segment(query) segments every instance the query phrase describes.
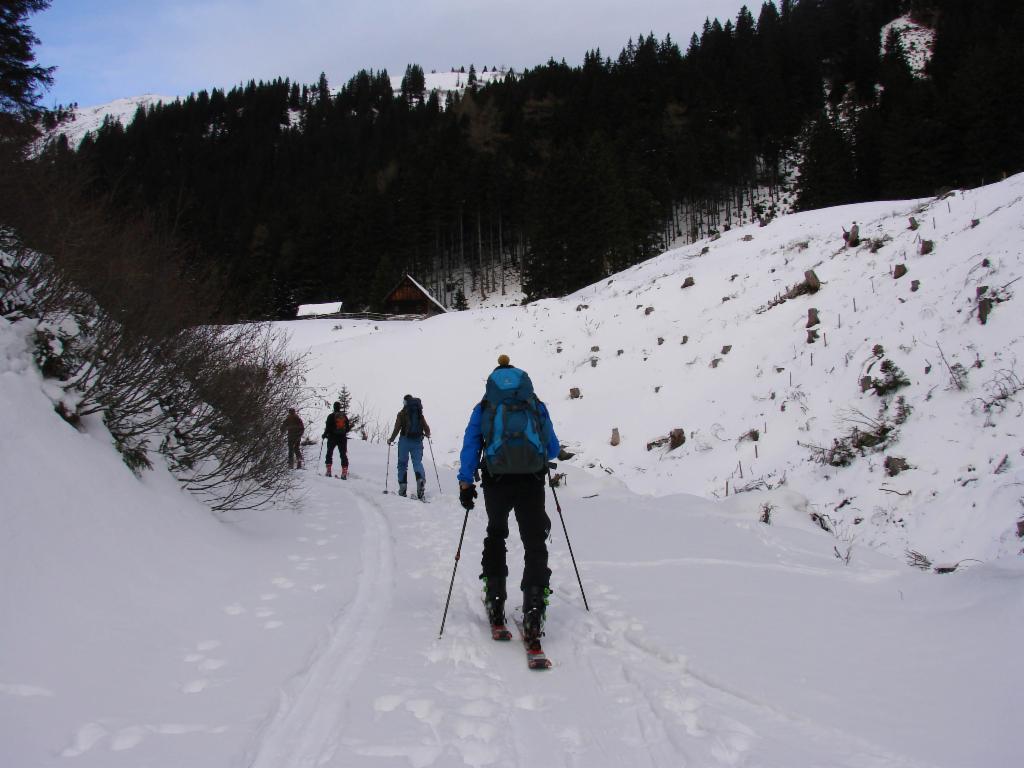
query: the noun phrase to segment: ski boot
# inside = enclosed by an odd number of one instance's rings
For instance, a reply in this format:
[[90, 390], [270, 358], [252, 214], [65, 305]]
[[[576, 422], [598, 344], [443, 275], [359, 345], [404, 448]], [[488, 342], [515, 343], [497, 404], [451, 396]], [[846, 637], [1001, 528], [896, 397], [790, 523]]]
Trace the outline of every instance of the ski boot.
[[504, 605], [507, 598], [505, 578], [499, 576], [489, 577], [482, 577], [484, 584], [484, 602], [490, 624], [495, 625], [505, 625]]
[[500, 576], [490, 577], [483, 576], [484, 588], [484, 602], [492, 632], [492, 639], [500, 641], [506, 641], [511, 640], [512, 634], [506, 626], [506, 620], [504, 612], [504, 605], [507, 597], [505, 587], [506, 579]]
[[416, 475], [416, 489], [417, 499], [423, 500], [425, 495], [425, 480], [421, 475]]
[[347, 465], [342, 467], [342, 471], [341, 478], [344, 479], [348, 480], [348, 469]]
[[407, 496], [407, 483], [399, 483], [398, 495], [403, 497]]
[[330, 477], [332, 476], [332, 464], [326, 464], [326, 469], [325, 476]]
[[525, 589], [523, 595], [523, 626], [526, 642], [538, 641], [544, 635], [543, 628], [547, 603], [550, 590], [546, 587], [532, 586]]

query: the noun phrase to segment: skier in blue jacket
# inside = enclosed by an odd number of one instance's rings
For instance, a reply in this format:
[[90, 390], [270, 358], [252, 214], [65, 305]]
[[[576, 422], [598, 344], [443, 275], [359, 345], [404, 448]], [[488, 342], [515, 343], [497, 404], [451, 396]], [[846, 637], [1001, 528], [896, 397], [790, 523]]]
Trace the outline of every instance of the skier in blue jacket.
[[529, 375], [510, 364], [508, 356], [500, 355], [498, 365], [487, 379], [487, 395], [474, 407], [465, 431], [458, 475], [461, 505], [468, 510], [472, 509], [477, 495], [474, 480], [479, 467], [488, 521], [481, 562], [488, 616], [492, 625], [505, 625], [504, 604], [507, 598], [506, 540], [509, 534], [508, 515], [514, 510], [525, 552], [524, 569], [521, 584], [523, 594], [524, 628], [530, 641], [541, 637], [550, 580], [546, 542], [552, 524], [545, 510], [545, 481], [548, 460], [558, 457], [560, 446], [546, 406], [535, 397]]

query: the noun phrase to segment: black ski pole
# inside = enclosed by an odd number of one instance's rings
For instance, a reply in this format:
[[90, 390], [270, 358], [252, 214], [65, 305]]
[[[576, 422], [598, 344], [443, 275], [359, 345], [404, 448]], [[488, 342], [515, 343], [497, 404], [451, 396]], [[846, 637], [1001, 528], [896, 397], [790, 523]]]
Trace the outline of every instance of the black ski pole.
[[555, 491], [555, 487], [551, 473], [549, 463], [548, 472], [548, 478], [558, 513], [560, 518], [570, 555], [581, 591], [581, 593], [586, 610], [589, 612], [589, 606], [586, 597], [567, 531], [564, 519], [557, 495]]
[[385, 471], [385, 488], [383, 492], [384, 494], [388, 494], [388, 487], [390, 464], [390, 456], [391, 444], [392, 443], [388, 442], [388, 446], [387, 459]]
[[322, 455], [324, 443], [325, 438], [322, 438], [321, 444], [320, 446], [320, 450], [318, 454], [318, 464], [319, 466], [319, 462], [322, 457]]
[[431, 457], [433, 466], [435, 470], [435, 476], [436, 476], [439, 488], [439, 493], [443, 493], [440, 483], [438, 471], [436, 465], [436, 461], [434, 458], [434, 453], [432, 447], [432, 442], [429, 436], [427, 438], [430, 449]]
[[455, 556], [455, 563], [449, 589], [439, 634], [439, 640], [443, 633], [447, 614], [449, 607], [452, 592], [458, 564], [461, 553], [461, 548], [468, 520], [469, 509], [467, 509], [465, 515], [460, 535], [458, 547]]

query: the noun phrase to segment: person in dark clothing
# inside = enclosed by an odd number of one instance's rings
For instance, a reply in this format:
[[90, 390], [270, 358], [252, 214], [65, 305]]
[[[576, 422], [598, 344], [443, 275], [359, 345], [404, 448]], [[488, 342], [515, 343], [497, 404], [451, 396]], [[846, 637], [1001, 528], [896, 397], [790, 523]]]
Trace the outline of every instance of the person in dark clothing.
[[302, 469], [301, 439], [304, 432], [304, 424], [294, 408], [289, 408], [288, 413], [280, 427], [280, 431], [287, 434], [288, 454], [288, 460], [289, 468], [295, 468]]
[[334, 448], [337, 447], [340, 458], [342, 470], [341, 479], [347, 479], [349, 463], [347, 453], [347, 435], [351, 428], [348, 417], [342, 410], [340, 402], [334, 402], [333, 411], [327, 416], [324, 432], [322, 437], [327, 440], [326, 459], [326, 476], [332, 476], [332, 461]]
[[387, 441], [390, 446], [399, 434], [396, 470], [400, 496], [407, 496], [407, 474], [408, 464], [411, 457], [416, 480], [417, 498], [423, 500], [425, 492], [425, 474], [422, 460], [424, 436], [431, 437], [430, 428], [423, 415], [421, 401], [408, 394], [403, 397], [403, 408], [398, 412], [392, 434]]
[[[507, 355], [501, 355], [487, 382], [487, 394], [474, 408], [465, 431], [458, 475], [461, 505], [467, 510], [473, 509], [477, 494], [474, 479], [479, 467], [488, 522], [481, 562], [481, 578], [485, 584], [485, 601], [491, 625], [503, 625], [508, 570], [506, 560], [509, 513], [514, 511], [525, 553], [524, 569], [520, 587], [523, 593], [524, 629], [530, 641], [541, 637], [551, 574], [546, 543], [552, 522], [545, 511], [545, 478], [548, 460], [558, 456], [560, 448], [546, 406], [535, 397], [528, 374], [511, 366]], [[517, 412], [526, 421], [514, 424]], [[507, 438], [498, 432], [504, 427]]]

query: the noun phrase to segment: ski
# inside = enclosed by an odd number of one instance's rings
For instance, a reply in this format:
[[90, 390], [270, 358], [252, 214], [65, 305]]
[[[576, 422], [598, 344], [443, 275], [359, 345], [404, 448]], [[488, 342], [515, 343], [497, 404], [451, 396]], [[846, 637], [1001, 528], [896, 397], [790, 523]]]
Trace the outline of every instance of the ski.
[[522, 616], [517, 613], [514, 614], [514, 620], [525, 648], [527, 659], [528, 668], [532, 670], [545, 670], [552, 668], [552, 663], [543, 650], [539, 639], [530, 642], [526, 639]]

